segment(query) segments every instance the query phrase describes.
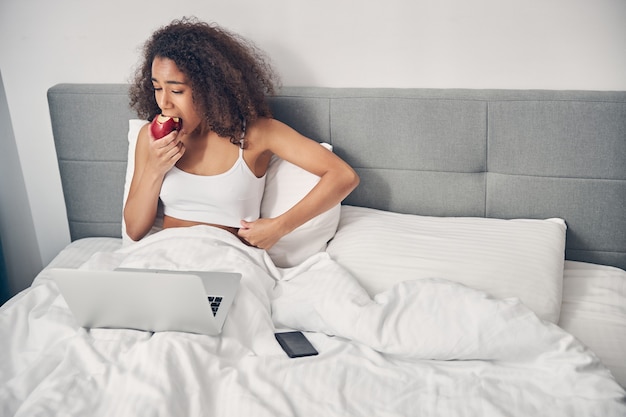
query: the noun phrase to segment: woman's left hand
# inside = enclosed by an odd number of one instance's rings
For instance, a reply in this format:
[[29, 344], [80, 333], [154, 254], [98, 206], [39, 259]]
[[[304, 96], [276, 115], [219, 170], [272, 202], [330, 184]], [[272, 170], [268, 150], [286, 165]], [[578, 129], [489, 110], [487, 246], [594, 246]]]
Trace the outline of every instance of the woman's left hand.
[[278, 230], [276, 223], [274, 219], [261, 218], [251, 222], [241, 220], [241, 227], [238, 232], [239, 237], [252, 246], [263, 249], [268, 250], [283, 236]]

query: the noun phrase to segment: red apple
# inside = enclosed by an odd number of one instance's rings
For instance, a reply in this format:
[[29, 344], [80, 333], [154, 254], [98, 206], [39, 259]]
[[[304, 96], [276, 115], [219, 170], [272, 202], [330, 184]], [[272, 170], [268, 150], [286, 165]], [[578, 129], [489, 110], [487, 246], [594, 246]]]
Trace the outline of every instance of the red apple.
[[159, 139], [165, 136], [171, 132], [175, 130], [180, 130], [182, 126], [182, 121], [177, 117], [168, 117], [160, 114], [154, 118], [150, 126], [150, 130], [155, 139]]

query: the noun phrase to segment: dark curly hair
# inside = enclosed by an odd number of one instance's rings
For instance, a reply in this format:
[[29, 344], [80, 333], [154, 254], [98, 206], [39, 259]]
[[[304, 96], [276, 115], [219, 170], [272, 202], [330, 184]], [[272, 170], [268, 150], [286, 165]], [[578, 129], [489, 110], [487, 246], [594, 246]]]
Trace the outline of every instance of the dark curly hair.
[[219, 135], [230, 138], [231, 142], [238, 144], [246, 123], [249, 124], [260, 117], [272, 117], [271, 111], [266, 98], [274, 93], [277, 87], [278, 79], [263, 53], [251, 43], [241, 37], [215, 25], [211, 25], [193, 18], [184, 18], [172, 22], [156, 31], [145, 44], [143, 50], [143, 61], [136, 72], [129, 91], [130, 105], [137, 113], [140, 118], [151, 120], [161, 112], [155, 98], [151, 75], [152, 62], [157, 57], [166, 58], [173, 61], [189, 80], [193, 96], [193, 100], [199, 114], [203, 114], [208, 127]]

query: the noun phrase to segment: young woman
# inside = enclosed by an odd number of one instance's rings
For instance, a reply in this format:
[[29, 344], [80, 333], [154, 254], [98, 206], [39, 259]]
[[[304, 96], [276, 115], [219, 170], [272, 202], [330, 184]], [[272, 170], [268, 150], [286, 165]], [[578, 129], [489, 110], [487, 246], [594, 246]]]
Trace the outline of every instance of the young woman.
[[[266, 97], [274, 92], [274, 75], [259, 51], [244, 40], [218, 27], [192, 19], [176, 20], [155, 32], [145, 45], [143, 63], [138, 70], [130, 90], [131, 105], [141, 117], [151, 120], [159, 114], [180, 119], [183, 127], [159, 139], [153, 138], [148, 125], [143, 127], [137, 140], [134, 173], [124, 211], [127, 233], [133, 240], [139, 240], [149, 231], [155, 219], [159, 197], [164, 205], [164, 228], [204, 224], [222, 228], [236, 235], [247, 244], [265, 249], [272, 247], [281, 237], [340, 202], [357, 186], [359, 179], [353, 169], [333, 153], [284, 124], [272, 118]], [[260, 207], [268, 165], [273, 154], [320, 177], [319, 183], [298, 203], [284, 214], [274, 218], [259, 218]]]

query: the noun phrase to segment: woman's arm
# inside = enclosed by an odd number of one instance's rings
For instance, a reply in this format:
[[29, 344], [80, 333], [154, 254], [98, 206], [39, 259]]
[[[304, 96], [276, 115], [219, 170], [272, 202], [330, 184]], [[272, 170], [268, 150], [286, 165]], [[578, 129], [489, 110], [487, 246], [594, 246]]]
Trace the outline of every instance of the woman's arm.
[[260, 120], [256, 126], [259, 130], [254, 137], [255, 142], [254, 146], [261, 146], [284, 160], [292, 163], [320, 177], [319, 182], [306, 196], [284, 214], [272, 219], [260, 219], [254, 222], [248, 222], [242, 221], [242, 227], [239, 232], [240, 236], [252, 245], [262, 248], [268, 249], [272, 246], [282, 237], [316, 216], [330, 209], [342, 201], [359, 184], [359, 178], [355, 171], [339, 157], [316, 142], [303, 136], [288, 126], [278, 121], [272, 119]]
[[139, 240], [148, 233], [155, 221], [160, 191], [164, 176], [181, 157], [185, 149], [183, 144], [177, 138], [178, 132], [175, 131], [155, 141], [149, 132], [149, 125], [145, 124], [140, 131], [137, 141], [135, 153], [135, 163], [134, 172], [124, 210], [124, 217], [128, 236], [133, 240]]

